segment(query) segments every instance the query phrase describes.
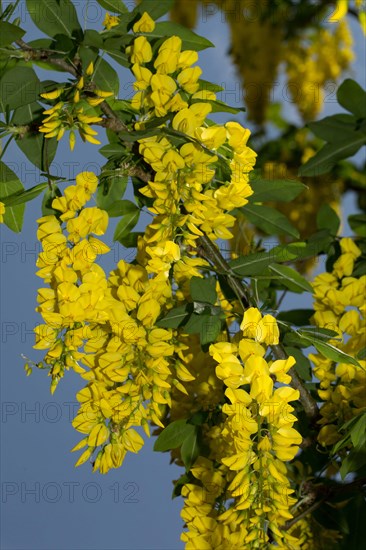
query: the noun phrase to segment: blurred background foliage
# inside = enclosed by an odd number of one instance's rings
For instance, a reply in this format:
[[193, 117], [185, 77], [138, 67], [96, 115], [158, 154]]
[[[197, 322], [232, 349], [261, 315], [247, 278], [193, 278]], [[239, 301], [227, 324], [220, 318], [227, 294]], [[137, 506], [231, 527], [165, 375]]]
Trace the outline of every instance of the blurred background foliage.
[[[350, 73], [350, 67], [355, 58], [354, 40], [350, 26], [351, 18], [356, 19], [366, 33], [365, 6], [363, 2], [296, 0], [259, 0], [255, 2], [248, 0], [175, 0], [170, 16], [172, 20], [193, 29], [197, 26], [199, 18], [204, 18], [207, 25], [220, 10], [221, 21], [229, 27], [231, 44], [229, 52], [234, 63], [241, 86], [248, 124], [253, 129], [252, 146], [258, 153], [257, 172], [265, 179], [286, 179], [303, 181], [309, 188], [309, 192], [301, 194], [291, 202], [271, 203], [286, 215], [298, 230], [302, 239], [308, 238], [316, 226], [316, 217], [322, 204], [328, 204], [340, 214], [343, 194], [350, 190], [356, 192], [358, 209], [366, 211], [366, 178], [363, 165], [347, 160], [337, 163], [325, 176], [323, 172], [299, 177], [298, 168], [315, 154], [323, 144], [323, 140], [314, 135], [307, 123], [319, 117], [329, 96], [334, 94], [339, 85]], [[249, 222], [237, 219], [235, 250], [244, 252], [255, 232]], [[287, 100], [296, 106], [299, 120], [298, 126], [288, 120], [283, 105], [275, 100], [275, 89], [279, 82], [286, 94]], [[313, 264], [313, 260], [297, 265], [305, 273]]]

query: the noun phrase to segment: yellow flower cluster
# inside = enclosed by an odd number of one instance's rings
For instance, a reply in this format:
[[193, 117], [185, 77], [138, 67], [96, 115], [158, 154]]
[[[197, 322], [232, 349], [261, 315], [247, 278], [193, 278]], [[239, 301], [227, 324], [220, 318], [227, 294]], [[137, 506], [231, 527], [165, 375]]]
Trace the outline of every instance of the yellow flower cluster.
[[86, 436], [73, 450], [86, 448], [76, 465], [86, 462], [100, 446], [93, 467], [104, 473], [121, 465], [127, 451], [137, 452], [143, 444], [142, 436], [133, 428], [142, 427], [149, 436], [149, 421], [163, 427], [161, 419], [165, 407], [171, 405], [170, 388], [186, 393], [183, 382], [194, 379], [185, 366], [187, 360], [183, 353], [185, 346], [177, 341], [172, 330], [157, 328], [155, 323], [164, 306], [171, 298], [172, 290], [164, 274], [179, 257], [179, 248], [173, 242], [166, 242], [164, 247], [150, 247], [151, 262], [146, 269], [138, 265], [130, 265], [122, 260], [108, 278], [96, 261], [100, 255], [110, 250], [97, 236], [104, 235], [108, 222], [108, 214], [98, 207], [85, 207], [97, 187], [98, 180], [93, 173], [85, 172], [77, 175], [76, 184], [65, 188], [64, 195], [53, 200], [52, 207], [59, 212], [59, 217], [52, 215], [39, 218], [38, 236], [43, 248], [37, 262], [38, 274], [49, 286], [38, 291], [38, 309], [45, 323], [36, 327], [36, 349], [46, 349], [45, 363], [50, 369], [52, 393], [66, 370], [72, 368], [88, 385], [77, 394], [80, 408], [73, 422], [74, 427]]
[[104, 19], [103, 23], [104, 27], [108, 30], [112, 29], [114, 27], [118, 26], [120, 19], [118, 16], [115, 16], [111, 15], [107, 12]]
[[[46, 138], [56, 137], [59, 141], [64, 135], [67, 129], [69, 132], [69, 146], [72, 151], [75, 145], [75, 130], [78, 130], [83, 141], [87, 141], [94, 144], [102, 143], [94, 137], [98, 134], [90, 125], [102, 121], [102, 117], [92, 114], [88, 114], [90, 107], [95, 107], [114, 94], [110, 92], [97, 89], [92, 85], [90, 88], [92, 78], [94, 71], [94, 66], [92, 61], [85, 70], [85, 77], [81, 76], [71, 87], [60, 88], [44, 93], [40, 94], [42, 98], [49, 100], [56, 100], [63, 96], [66, 101], [59, 101], [52, 107], [43, 112], [45, 116], [38, 131], [44, 134]], [[79, 105], [82, 100], [85, 105]]]
[[[154, 215], [154, 222], [146, 229], [145, 242], [140, 242], [140, 250], [153, 243], [179, 238], [182, 243], [194, 247], [197, 238], [205, 233], [212, 239], [233, 237], [230, 229], [234, 224], [235, 218], [227, 212], [247, 203], [247, 198], [252, 192], [249, 182], [249, 173], [254, 166], [256, 155], [246, 144], [251, 133], [237, 122], [229, 122], [224, 125], [210, 125], [205, 121], [212, 108], [209, 101], [215, 99], [215, 95], [200, 88], [200, 67], [192, 66], [198, 60], [197, 51], [183, 50], [180, 37], [173, 36], [164, 41], [154, 55], [148, 39], [144, 36], [138, 36], [128, 50], [136, 80], [134, 86], [137, 91], [132, 100], [132, 105], [141, 115], [136, 127], [140, 129], [152, 118], [163, 117], [161, 128], [167, 127], [165, 117], [169, 117], [168, 133], [164, 130], [157, 135], [139, 140], [141, 156], [154, 172], [154, 177], [140, 192], [146, 196], [154, 199], [151, 211]], [[230, 166], [230, 174], [220, 179], [219, 173], [220, 163], [224, 160]], [[155, 71], [147, 68], [148, 63]], [[170, 138], [171, 132], [176, 138]]]
[[[362, 254], [352, 238], [344, 238], [340, 240], [341, 254], [334, 264], [331, 273], [324, 273], [317, 276], [313, 281], [314, 295], [314, 305], [315, 313], [313, 317], [314, 324], [321, 328], [329, 329], [338, 333], [340, 339], [335, 338], [331, 343], [342, 351], [355, 358], [365, 345], [366, 311], [365, 298], [366, 274], [358, 278], [352, 276], [355, 260]], [[319, 353], [308, 355], [315, 365], [314, 372], [320, 383], [319, 396], [325, 402], [319, 411], [322, 417], [320, 421], [321, 428], [317, 440], [324, 446], [333, 444], [339, 440], [341, 436], [338, 431], [338, 427], [366, 408], [366, 360], [357, 359], [360, 366], [341, 362], [337, 363]]]
[[5, 213], [5, 207], [4, 203], [0, 201], [0, 223], [3, 223], [3, 217]]
[[288, 386], [291, 381], [288, 371], [295, 363], [293, 356], [283, 360], [269, 361], [264, 358], [268, 346], [278, 344], [279, 332], [275, 318], [270, 315], [262, 315], [257, 308], [249, 308], [245, 313], [240, 327], [242, 331], [238, 343], [219, 342], [210, 346], [210, 354], [217, 363], [215, 376], [224, 383], [226, 401], [221, 408], [223, 421], [209, 430], [208, 436], [211, 441], [211, 453], [208, 459], [199, 458], [190, 472], [198, 481], [183, 485], [182, 494], [186, 499], [182, 515], [188, 529], [182, 536], [187, 549], [269, 548], [271, 539], [280, 548], [299, 548], [296, 537], [281, 529], [287, 520], [293, 517], [290, 509], [296, 502], [288, 480], [286, 462], [294, 458], [302, 440], [301, 435], [292, 426], [297, 419], [292, 413], [295, 409], [288, 403], [299, 399], [299, 392]]
[[[336, 81], [344, 70], [347, 69], [354, 56], [352, 49], [353, 40], [346, 20], [341, 20], [332, 31], [324, 28], [315, 33], [304, 42], [294, 38], [286, 48], [284, 56], [287, 64], [288, 90], [293, 100], [297, 105], [304, 120], [313, 120], [322, 108], [327, 84]], [[332, 94], [334, 89], [329, 89]]]

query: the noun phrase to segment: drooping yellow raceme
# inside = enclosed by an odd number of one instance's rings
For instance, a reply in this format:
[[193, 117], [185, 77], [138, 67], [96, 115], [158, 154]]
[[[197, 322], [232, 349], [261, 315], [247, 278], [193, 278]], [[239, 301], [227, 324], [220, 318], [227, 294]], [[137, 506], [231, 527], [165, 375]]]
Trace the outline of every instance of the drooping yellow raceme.
[[[43, 112], [44, 117], [41, 125], [38, 131], [44, 134], [46, 138], [51, 138], [55, 137], [58, 141], [62, 139], [66, 131], [69, 131], [69, 146], [72, 151], [75, 146], [75, 131], [78, 131], [82, 140], [95, 144], [102, 143], [95, 137], [99, 133], [91, 127], [91, 125], [102, 121], [102, 117], [90, 112], [90, 106], [95, 107], [102, 103], [105, 99], [114, 95], [114, 92], [99, 90], [90, 82], [94, 72], [94, 66], [91, 61], [85, 71], [85, 76], [80, 76], [71, 87], [58, 88], [50, 92], [40, 94], [42, 98], [49, 100], [60, 100], [53, 106]], [[79, 103], [83, 100], [83, 104]], [[61, 100], [61, 95], [64, 100]]]
[[[182, 244], [195, 247], [197, 238], [205, 233], [213, 240], [220, 238], [229, 239], [233, 236], [230, 230], [236, 219], [228, 213], [233, 208], [243, 206], [252, 192], [249, 182], [249, 174], [255, 163], [256, 155], [246, 144], [251, 133], [238, 123], [230, 122], [225, 125], [209, 125], [204, 121], [211, 110], [210, 100], [215, 99], [215, 95], [201, 88], [199, 80], [202, 71], [196, 66], [197, 52], [187, 50], [182, 52], [182, 40], [175, 35], [163, 42], [153, 57], [149, 42], [145, 36], [138, 36], [129, 49], [133, 72], [136, 78], [134, 86], [137, 91], [131, 105], [138, 111], [140, 119], [136, 126], [141, 130], [148, 119], [170, 115], [172, 131], [187, 135], [196, 140], [179, 145], [172, 142], [168, 136], [160, 137], [154, 136], [139, 140], [141, 153], [145, 161], [155, 172], [154, 177], [140, 192], [155, 200], [149, 209], [154, 215], [154, 221], [148, 226], [144, 236], [139, 243], [139, 261], [149, 262], [146, 247], [156, 246], [161, 241], [174, 241], [178, 237]], [[219, 155], [226, 155], [230, 166], [230, 176], [227, 181], [214, 183], [219, 163]], [[152, 63], [156, 72], [151, 71]]]
[[269, 315], [262, 316], [257, 308], [250, 308], [245, 312], [241, 325], [242, 335], [237, 344], [224, 341], [210, 345], [210, 353], [217, 364], [216, 377], [224, 383], [226, 403], [222, 405], [223, 420], [221, 424], [208, 429], [207, 437], [211, 439], [209, 459], [198, 458], [191, 472], [200, 482], [184, 484], [182, 495], [185, 499], [182, 517], [188, 529], [182, 536], [188, 549], [213, 548], [223, 549], [234, 548], [271, 548], [271, 539], [281, 548], [300, 548], [297, 538], [281, 528], [292, 517], [291, 508], [296, 502], [287, 474], [286, 462], [292, 460], [298, 451], [302, 438], [293, 426], [297, 419], [289, 402], [298, 400], [299, 392], [288, 385], [291, 381], [288, 371], [296, 363], [293, 357], [283, 360], [269, 361], [264, 359], [268, 346], [278, 344], [278, 327], [275, 319]]
[[335, 444], [341, 437], [339, 427], [366, 408], [366, 361], [357, 357], [358, 353], [365, 347], [364, 337], [366, 325], [365, 297], [366, 279], [365, 275], [358, 278], [352, 276], [355, 262], [362, 253], [352, 238], [343, 238], [340, 242], [341, 254], [335, 262], [331, 273], [323, 273], [315, 277], [313, 284], [314, 292], [314, 305], [315, 313], [312, 320], [317, 326], [331, 330], [339, 335], [330, 342], [335, 346], [352, 357], [356, 358], [360, 366], [341, 362], [337, 363], [319, 353], [308, 355], [314, 364], [314, 374], [319, 380], [320, 388], [318, 392], [320, 398], [324, 403], [320, 410], [321, 418], [319, 423], [321, 427], [317, 440], [324, 446]]
[[104, 474], [111, 468], [119, 467], [128, 451], [137, 453], [143, 444], [143, 439], [135, 428], [141, 428], [149, 435], [149, 422], [164, 427], [161, 420], [165, 408], [171, 406], [171, 388], [187, 393], [183, 383], [194, 378], [185, 367], [187, 360], [181, 353], [184, 346], [176, 340], [172, 330], [158, 328], [154, 325], [163, 308], [172, 297], [172, 290], [166, 276], [172, 265], [180, 259], [180, 249], [174, 242], [166, 241], [148, 249], [150, 260], [146, 269], [138, 265], [130, 265], [122, 260], [108, 278], [103, 269], [96, 263], [100, 254], [108, 253], [109, 249], [98, 237], [107, 232], [108, 214], [99, 208], [87, 205], [97, 187], [98, 180], [93, 173], [85, 172], [76, 176], [76, 184], [66, 188], [62, 196], [54, 199], [51, 206], [60, 213], [58, 217], [52, 215], [39, 218], [37, 236], [43, 246], [37, 262], [38, 274], [48, 286], [39, 289], [37, 310], [42, 316], [44, 323], [35, 328], [36, 348], [47, 350], [42, 367], [49, 366], [52, 393], [66, 370], [73, 369], [88, 384], [77, 395], [80, 407], [72, 425], [86, 437], [74, 449], [86, 448], [76, 464], [80, 465], [96, 453], [93, 466]]

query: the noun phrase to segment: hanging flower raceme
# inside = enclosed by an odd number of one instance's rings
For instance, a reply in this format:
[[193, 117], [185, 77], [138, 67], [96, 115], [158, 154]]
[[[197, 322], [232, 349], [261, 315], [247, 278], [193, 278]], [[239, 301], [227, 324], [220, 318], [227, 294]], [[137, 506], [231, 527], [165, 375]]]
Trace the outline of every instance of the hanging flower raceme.
[[317, 276], [313, 281], [314, 295], [314, 305], [315, 313], [312, 319], [317, 326], [334, 331], [339, 336], [330, 342], [339, 349], [355, 359], [355, 364], [343, 363], [337, 363], [319, 353], [308, 355], [315, 367], [314, 374], [319, 380], [319, 397], [325, 402], [320, 411], [322, 417], [320, 421], [321, 428], [317, 440], [324, 446], [335, 444], [341, 437], [339, 427], [365, 409], [366, 391], [366, 361], [357, 356], [364, 347], [364, 337], [366, 324], [364, 300], [366, 281], [366, 276], [356, 277], [352, 276], [355, 262], [362, 253], [352, 238], [343, 238], [340, 242], [341, 254], [335, 262], [331, 273], [324, 273]]
[[95, 144], [102, 143], [95, 137], [99, 133], [90, 126], [104, 120], [94, 112], [91, 108], [97, 106], [108, 98], [114, 95], [113, 92], [97, 89], [92, 81], [94, 70], [94, 66], [92, 61], [85, 70], [85, 74], [78, 79], [73, 85], [40, 94], [43, 99], [50, 100], [59, 100], [56, 104], [43, 112], [44, 117], [41, 125], [38, 131], [44, 134], [46, 138], [51, 138], [55, 137], [59, 141], [64, 136], [65, 131], [69, 131], [69, 141], [70, 149], [73, 150], [75, 145], [75, 131], [78, 131], [82, 140]]
[[[163, 42], [154, 55], [146, 36], [138, 36], [128, 50], [132, 64], [132, 70], [137, 79], [134, 85], [137, 92], [132, 101], [132, 105], [139, 113], [140, 119], [136, 127], [140, 129], [152, 118], [169, 116], [171, 131], [189, 136], [189, 141], [179, 146], [168, 135], [147, 137], [140, 140], [140, 153], [156, 174], [140, 192], [155, 200], [150, 210], [155, 216], [154, 222], [148, 227], [143, 240], [139, 244], [141, 258], [146, 247], [163, 240], [178, 241], [194, 247], [196, 239], [205, 233], [213, 240], [233, 237], [230, 229], [234, 224], [235, 218], [227, 212], [247, 203], [247, 198], [252, 192], [249, 182], [249, 174], [255, 163], [255, 154], [246, 144], [251, 133], [238, 123], [208, 126], [206, 119], [212, 108], [209, 101], [215, 99], [215, 95], [203, 89], [199, 81], [201, 71], [198, 66], [192, 67], [198, 58], [197, 52], [182, 49], [182, 40], [175, 35]], [[230, 163], [230, 177], [222, 183], [219, 173], [220, 162]], [[162, 127], [168, 123], [164, 119]], [[152, 64], [156, 72], [151, 71]]]
[[[269, 548], [271, 539], [282, 548], [297, 548], [297, 539], [283, 529], [286, 521], [292, 518], [291, 508], [296, 502], [288, 479], [286, 462], [291, 461], [298, 452], [302, 437], [293, 426], [297, 419], [289, 402], [298, 400], [299, 392], [290, 387], [291, 378], [288, 372], [295, 362], [293, 356], [283, 360], [268, 361], [264, 357], [269, 346], [278, 344], [279, 333], [276, 321], [271, 315], [262, 316], [258, 309], [250, 308], [245, 312], [241, 326], [242, 336], [238, 343], [222, 342], [210, 345], [210, 353], [216, 362], [216, 377], [224, 383], [226, 402], [222, 407], [223, 419], [221, 424], [212, 428], [210, 459], [198, 459], [191, 473], [202, 482], [184, 485], [182, 492], [186, 500], [182, 515], [189, 530], [181, 537], [187, 544], [186, 548], [227, 548], [229, 543], [230, 548]], [[215, 463], [221, 464], [218, 469]]]
[[76, 184], [65, 188], [64, 195], [53, 200], [52, 207], [59, 212], [59, 217], [52, 215], [39, 218], [37, 235], [43, 246], [37, 262], [40, 276], [48, 286], [39, 290], [37, 311], [43, 316], [44, 324], [36, 327], [36, 349], [47, 349], [42, 368], [48, 367], [52, 378], [51, 389], [52, 393], [65, 371], [72, 368], [88, 385], [77, 394], [80, 408], [73, 422], [74, 427], [87, 437], [73, 450], [85, 449], [76, 465], [80, 465], [96, 453], [94, 468], [106, 473], [110, 468], [119, 467], [128, 451], [137, 452], [143, 444], [143, 439], [134, 427], [142, 427], [149, 436], [149, 422], [164, 427], [161, 420], [165, 408], [171, 406], [171, 388], [187, 393], [183, 383], [194, 378], [185, 367], [186, 358], [175, 356], [185, 347], [176, 340], [173, 331], [155, 327], [155, 323], [172, 294], [166, 275], [172, 263], [179, 260], [180, 250], [174, 242], [166, 242], [159, 247], [149, 247], [148, 252], [150, 260], [146, 268], [121, 261], [108, 278], [96, 262], [100, 254], [108, 252], [109, 248], [96, 237], [105, 234], [108, 222], [108, 214], [99, 208], [86, 206], [97, 186], [97, 178], [91, 172], [77, 175]]

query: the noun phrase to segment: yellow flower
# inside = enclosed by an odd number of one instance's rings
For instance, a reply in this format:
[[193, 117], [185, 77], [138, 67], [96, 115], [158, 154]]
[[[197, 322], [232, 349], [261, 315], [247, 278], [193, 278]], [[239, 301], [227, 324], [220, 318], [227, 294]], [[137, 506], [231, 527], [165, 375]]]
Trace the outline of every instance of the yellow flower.
[[5, 207], [4, 203], [0, 201], [0, 223], [3, 223], [3, 217], [5, 213]]
[[117, 16], [113, 16], [111, 15], [107, 12], [104, 19], [103, 24], [106, 29], [109, 30], [114, 27], [118, 25], [120, 21], [120, 18]]
[[144, 33], [151, 32], [155, 29], [155, 23], [154, 21], [147, 12], [144, 12], [142, 16], [133, 26], [133, 32], [137, 33], [140, 32]]
[[40, 94], [41, 97], [49, 100], [56, 99], [62, 94], [63, 90], [63, 88], [58, 88], [60, 89], [53, 90], [53, 91]]
[[94, 70], [94, 66], [93, 62], [90, 62], [87, 68], [86, 69], [85, 73], [87, 76], [91, 76], [93, 74]]
[[152, 51], [151, 46], [145, 36], [140, 36], [135, 39], [132, 47], [131, 60], [132, 63], [138, 63], [140, 64], [149, 62], [152, 58]]
[[197, 65], [196, 67], [183, 69], [177, 76], [177, 80], [179, 84], [185, 91], [189, 93], [193, 93], [197, 91], [199, 86], [198, 80], [202, 73], [202, 71]]

